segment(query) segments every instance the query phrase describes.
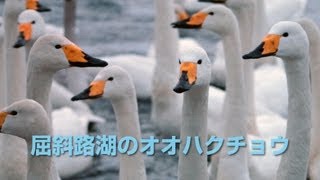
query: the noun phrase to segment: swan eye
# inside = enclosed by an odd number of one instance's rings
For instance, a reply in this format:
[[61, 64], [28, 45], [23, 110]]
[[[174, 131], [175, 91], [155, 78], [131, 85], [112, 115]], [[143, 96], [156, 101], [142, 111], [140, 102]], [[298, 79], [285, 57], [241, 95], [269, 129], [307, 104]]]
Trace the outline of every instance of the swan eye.
[[212, 16], [214, 15], [214, 12], [209, 12], [208, 14]]
[[181, 64], [181, 60], [179, 58], [179, 64]]
[[283, 37], [288, 37], [289, 35], [289, 33], [285, 32], [283, 35]]
[[63, 46], [59, 45], [56, 45], [55, 48], [57, 49], [59, 49]]
[[12, 111], [11, 110], [10, 115], [12, 115], [14, 116], [18, 114], [17, 111]]
[[108, 81], [113, 81], [114, 79], [115, 78], [112, 77], [108, 78]]
[[202, 60], [200, 60], [202, 59], [198, 60], [197, 64], [198, 62], [198, 64], [202, 64]]
[[37, 22], [33, 21], [32, 20], [31, 24], [35, 24]]

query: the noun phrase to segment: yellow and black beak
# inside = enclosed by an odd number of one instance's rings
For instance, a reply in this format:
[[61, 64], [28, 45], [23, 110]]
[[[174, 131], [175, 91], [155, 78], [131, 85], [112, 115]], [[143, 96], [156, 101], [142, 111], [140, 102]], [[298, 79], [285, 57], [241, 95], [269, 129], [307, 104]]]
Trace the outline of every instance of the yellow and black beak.
[[30, 9], [35, 10], [39, 12], [47, 12], [51, 11], [51, 9], [43, 5], [37, 0], [26, 0], [26, 9]]
[[256, 59], [269, 56], [275, 56], [278, 50], [279, 45], [280, 43], [281, 35], [271, 34], [267, 36], [266, 36], [263, 41], [256, 49], [249, 53], [243, 56], [243, 59]]
[[227, 0], [198, 0], [198, 2], [202, 2], [213, 3], [219, 4], [220, 3], [221, 4], [226, 3]]
[[8, 116], [9, 113], [5, 112], [0, 112], [0, 132], [5, 121], [7, 116]]
[[81, 48], [73, 44], [69, 44], [71, 45], [65, 45], [60, 48], [62, 48], [65, 55], [71, 66], [80, 67], [104, 67], [108, 65], [108, 63], [107, 62], [93, 57], [83, 52]]
[[208, 14], [203, 12], [199, 12], [195, 14], [191, 16], [191, 17], [181, 21], [176, 22], [171, 24], [173, 28], [177, 28], [192, 29], [197, 29], [201, 28], [203, 23], [208, 15]]
[[84, 91], [73, 97], [71, 98], [73, 99], [70, 100], [75, 101], [90, 99], [95, 99], [101, 97], [104, 93], [104, 88], [106, 84], [106, 82], [102, 80], [100, 81], [94, 81], [90, 84], [89, 88], [85, 89]]
[[19, 24], [18, 31], [19, 29], [19, 35], [16, 42], [13, 47], [15, 48], [19, 48], [25, 46], [28, 40], [29, 41], [31, 39], [32, 35], [32, 24], [30, 23], [23, 23]]
[[193, 85], [195, 84], [197, 77], [197, 64], [192, 62], [182, 62], [180, 68], [180, 78], [178, 83], [174, 89], [173, 90], [177, 93], [182, 93], [190, 90]]

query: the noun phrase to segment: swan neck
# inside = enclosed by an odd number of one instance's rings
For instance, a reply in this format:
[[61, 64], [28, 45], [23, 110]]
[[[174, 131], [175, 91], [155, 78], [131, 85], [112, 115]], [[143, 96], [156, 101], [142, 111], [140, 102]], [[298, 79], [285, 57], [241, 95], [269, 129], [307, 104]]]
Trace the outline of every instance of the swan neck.
[[5, 59], [3, 55], [4, 51], [3, 41], [3, 37], [1, 37], [0, 42], [0, 109], [4, 108], [6, 106], [7, 98], [6, 91], [7, 93], [7, 79], [6, 74], [7, 76], [6, 67], [6, 63]]
[[28, 69], [27, 86], [27, 98], [32, 99], [36, 101], [44, 107], [48, 114], [50, 114], [50, 107], [49, 102], [51, 87], [53, 79], [53, 76], [55, 72], [45, 71], [41, 71], [41, 68], [37, 67], [33, 67], [33, 63], [29, 63]]
[[239, 31], [235, 30], [228, 35], [223, 37], [224, 50], [226, 63], [226, 80], [227, 94], [233, 93], [237, 93], [241, 94], [242, 97], [244, 93], [243, 91], [244, 89], [243, 82], [243, 60], [241, 60], [241, 46], [240, 42]]
[[[188, 92], [184, 93], [183, 108], [183, 117], [181, 127], [181, 133], [180, 137], [181, 141], [179, 153], [179, 166], [178, 179], [183, 180], [190, 180], [199, 179], [208, 180], [206, 147], [204, 142], [207, 140], [207, 122], [208, 100], [208, 95], [209, 85], [199, 87], [194, 87]], [[195, 143], [194, 139], [195, 135], [199, 137], [201, 142], [201, 147], [203, 151], [203, 155], [199, 155], [195, 147]], [[192, 138], [192, 141], [190, 149], [187, 155], [183, 155], [183, 150], [186, 144], [186, 140], [188, 136]]]
[[152, 80], [152, 107], [151, 118], [158, 130], [163, 134], [168, 134], [170, 135], [179, 133], [178, 125], [181, 120], [182, 101], [182, 97], [173, 92], [172, 88], [176, 85], [176, 80], [179, 75], [178, 60], [177, 61], [178, 47], [178, 33], [177, 29], [173, 29], [170, 24], [175, 21], [174, 6], [172, 1], [155, 0], [155, 7], [156, 11], [155, 22], [155, 58], [156, 62], [154, 68]]
[[39, 157], [33, 156], [31, 155], [32, 145], [31, 141], [29, 144], [29, 142], [27, 143], [28, 149], [28, 180], [34, 179], [38, 179], [49, 180], [50, 175], [50, 171], [52, 162], [52, 157], [42, 156], [37, 156]]
[[[133, 94], [121, 99], [111, 100], [112, 105], [116, 116], [118, 131], [118, 140], [123, 137], [128, 136], [133, 137], [140, 142], [141, 137], [140, 122], [139, 124], [138, 109], [137, 102], [135, 93]], [[128, 179], [137, 180], [146, 180], [146, 174], [144, 160], [142, 154], [138, 151], [137, 153], [131, 156], [124, 154], [120, 154], [120, 180]], [[141, 147], [141, 144], [138, 146]]]
[[[242, 54], [244, 54], [248, 52], [252, 49], [253, 42], [254, 26], [255, 18], [254, 13], [255, 9], [255, 3], [260, 3], [262, 2], [258, 2], [248, 1], [246, 7], [244, 7], [237, 9], [232, 10], [235, 14], [238, 20], [239, 29], [241, 40], [241, 50]], [[255, 112], [256, 110], [255, 105], [255, 101], [254, 78], [254, 61], [244, 61], [243, 64], [244, 82], [246, 89], [245, 93], [246, 92], [248, 100], [248, 116], [249, 132], [252, 133], [258, 133], [258, 130], [256, 124], [256, 116]], [[258, 0], [261, 1], [263, 0]]]
[[[320, 84], [319, 86], [320, 78], [320, 50], [319, 52], [320, 44], [320, 32], [317, 26], [317, 25], [312, 23], [310, 26], [311, 26], [310, 31], [307, 31], [310, 43], [310, 50], [309, 48], [310, 56], [310, 65], [311, 75], [312, 103], [312, 111], [311, 115], [312, 119], [311, 143], [310, 160], [312, 160], [316, 159], [315, 157], [319, 152], [320, 148], [319, 147], [320, 139], [318, 138], [320, 134], [319, 133], [320, 124], [319, 120], [320, 116]], [[311, 162], [310, 165], [311, 167], [313, 162]]]
[[31, 49], [35, 42], [34, 40], [30, 40], [30, 42], [26, 43], [25, 47], [26, 57], [26, 63], [28, 61], [28, 57], [30, 53]]
[[155, 24], [155, 44], [156, 64], [156, 68], [161, 68], [166, 71], [170, 73], [176, 73], [178, 70], [178, 64], [176, 60], [177, 59], [178, 43], [178, 31], [170, 26], [170, 22], [171, 23], [175, 21], [174, 6], [173, 1], [155, 0], [156, 11]]
[[7, 104], [10, 104], [14, 102], [25, 98], [26, 96], [25, 91], [26, 93], [26, 77], [25, 79], [26, 70], [25, 53], [23, 48], [16, 49], [12, 47], [16, 41], [18, 34], [17, 22], [18, 16], [24, 9], [24, 3], [12, 0], [5, 1], [4, 10], [3, 17], [4, 15], [4, 27], [5, 31], [4, 44], [4, 48], [5, 48], [3, 57], [6, 64], [7, 72], [7, 81], [6, 79], [7, 85], [6, 84], [7, 92]]
[[310, 107], [311, 103], [311, 92], [309, 74], [309, 68], [307, 56], [303, 59], [299, 58], [284, 58], [285, 72], [286, 70], [288, 88], [289, 102], [287, 131], [286, 136], [289, 140], [289, 148], [286, 152], [282, 157], [279, 168], [277, 174], [277, 179], [305, 179], [307, 175], [307, 171], [309, 154], [310, 145], [311, 111]]
[[[246, 88], [244, 81], [243, 61], [241, 58], [241, 46], [239, 34], [239, 30], [234, 30], [231, 34], [223, 37], [224, 49], [226, 64], [226, 96], [224, 101], [223, 112], [223, 118], [226, 120], [223, 127], [224, 131], [223, 137], [227, 138], [235, 136], [242, 136], [246, 139], [247, 131], [247, 120], [248, 101], [247, 97]], [[218, 178], [224, 179], [228, 179], [232, 178], [235, 174], [242, 174], [237, 178], [244, 180], [249, 178], [248, 162], [247, 151], [241, 150], [235, 155], [231, 157], [227, 155], [227, 148], [223, 148], [221, 154], [220, 158], [219, 167]], [[234, 164], [234, 166], [230, 166], [230, 164]], [[237, 29], [237, 26], [233, 27]], [[233, 173], [229, 173], [232, 171]]]
[[254, 23], [255, 24], [253, 32], [253, 37], [254, 44], [259, 44], [264, 35], [267, 33], [269, 27], [267, 18], [266, 13], [265, 1], [263, 0], [256, 0], [258, 1], [253, 1], [255, 2], [254, 15], [253, 17], [255, 18]]

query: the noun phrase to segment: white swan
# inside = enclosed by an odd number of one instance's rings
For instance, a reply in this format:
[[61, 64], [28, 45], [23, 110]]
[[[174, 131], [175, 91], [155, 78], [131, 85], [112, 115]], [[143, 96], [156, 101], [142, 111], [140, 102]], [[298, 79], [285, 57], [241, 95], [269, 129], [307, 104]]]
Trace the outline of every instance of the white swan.
[[[269, 0], [265, 2], [265, 11], [267, 19], [269, 26], [268, 24], [267, 29], [268, 27], [276, 22], [283, 20], [292, 20], [294, 19], [302, 16], [304, 12], [307, 2], [307, 0], [280, 0], [282, 1], [276, 0]], [[230, 0], [177, 0], [175, 1], [189, 11], [194, 12], [196, 12], [200, 10], [209, 6], [211, 5], [208, 3], [226, 3]], [[263, 1], [265, 0], [260, 0]]]
[[286, 136], [290, 141], [290, 147], [282, 157], [277, 174], [277, 179], [306, 179], [309, 155], [310, 144], [311, 112], [311, 90], [309, 76], [309, 65], [308, 61], [309, 45], [307, 34], [299, 24], [294, 22], [283, 21], [274, 25], [269, 32], [269, 34], [255, 50], [242, 57], [245, 59], [258, 58], [266, 56], [276, 56], [282, 58], [284, 62], [288, 82], [289, 106], [289, 120], [288, 120]]
[[[139, 140], [141, 139], [141, 133], [139, 121], [138, 110], [135, 90], [133, 82], [131, 78], [127, 72], [122, 68], [118, 66], [111, 66], [103, 69], [99, 72], [91, 84], [89, 88], [85, 89], [83, 92], [72, 98], [73, 101], [78, 100], [87, 99], [91, 99], [103, 96], [111, 100], [111, 103], [114, 109], [117, 121], [119, 139], [126, 136], [130, 136], [135, 138]], [[119, 179], [122, 180], [130, 179], [133, 180], [146, 180], [146, 173], [145, 166], [142, 154], [139, 152], [134, 155], [130, 156], [126, 155], [120, 155], [120, 172]]]
[[[1, 132], [7, 134], [16, 136], [22, 138], [26, 141], [27, 145], [24, 150], [28, 152], [28, 165], [20, 168], [24, 168], [25, 172], [25, 179], [32, 180], [37, 179], [41, 179], [56, 180], [60, 179], [58, 175], [55, 171], [53, 160], [51, 156], [44, 156], [36, 157], [31, 155], [32, 151], [32, 135], [52, 135], [51, 124], [46, 112], [42, 106], [36, 102], [32, 100], [22, 100], [17, 102], [16, 102], [2, 110], [0, 113], [0, 120]], [[16, 168], [19, 168], [19, 164], [16, 164]], [[10, 160], [6, 162], [10, 165]], [[12, 179], [15, 177], [11, 177], [7, 179]], [[6, 166], [2, 166], [3, 168]]]
[[[18, 19], [19, 27], [19, 35], [17, 40], [14, 46], [15, 48], [26, 47], [26, 55], [28, 56], [31, 48], [36, 40], [40, 37], [46, 34], [46, 26], [45, 22], [40, 13], [34, 10], [25, 10], [20, 14]], [[79, 114], [88, 117], [95, 121], [101, 121], [102, 119], [98, 117], [93, 115], [89, 108], [86, 104], [81, 102], [72, 103], [68, 100], [74, 95], [70, 92], [59, 84], [57, 82], [53, 81], [51, 94], [50, 95], [51, 99], [51, 103], [54, 109], [61, 108], [65, 106], [71, 107], [75, 111]]]
[[[221, 132], [223, 128], [222, 124], [213, 123], [219, 131], [218, 135], [226, 134], [227, 137], [237, 134], [241, 134], [245, 137], [247, 133], [247, 129], [245, 125], [247, 121], [246, 108], [246, 100], [240, 100], [239, 97], [245, 98], [246, 95], [241, 78], [243, 72], [241, 66], [241, 47], [239, 34], [239, 30], [237, 26], [237, 22], [232, 12], [226, 8], [219, 6], [210, 6], [210, 7], [201, 11], [195, 15], [191, 16], [190, 21], [184, 21], [173, 24], [178, 27], [191, 28], [204, 28], [215, 32], [221, 36], [223, 40], [226, 53], [227, 77], [228, 77], [227, 86], [228, 84], [227, 92], [229, 99], [227, 99], [225, 103], [232, 101], [229, 106], [236, 109], [230, 109], [226, 103], [224, 106], [225, 107], [224, 116], [226, 119], [225, 132]], [[266, 138], [273, 136], [284, 135], [283, 128], [286, 125], [284, 120], [265, 108], [258, 101], [257, 106], [257, 126], [261, 137]], [[234, 167], [233, 170], [237, 169], [238, 173], [233, 174], [223, 173], [218, 173], [226, 176], [229, 175], [233, 178], [232, 176], [244, 172], [243, 165], [236, 168]], [[211, 174], [214, 176], [218, 171], [215, 163], [211, 168]], [[243, 159], [239, 162], [246, 161], [246, 152], [242, 152], [243, 154], [239, 156]], [[237, 118], [236, 122], [231, 119], [235, 117], [242, 117], [242, 119]], [[223, 106], [219, 104], [214, 106], [215, 107]], [[223, 170], [232, 167], [223, 168]], [[242, 178], [248, 178], [248, 172], [246, 177]], [[228, 125], [232, 123], [232, 127]], [[234, 115], [235, 112], [239, 115]], [[237, 97], [235, 98], [229, 98], [231, 97]], [[239, 101], [245, 101], [243, 102], [237, 102]]]
[[[49, 97], [51, 86], [53, 79], [53, 75], [58, 71], [67, 68], [71, 66], [82, 67], [103, 67], [107, 65], [107, 62], [94, 58], [85, 53], [77, 46], [65, 38], [61, 36], [55, 35], [44, 35], [37, 40], [34, 44], [29, 54], [28, 67], [27, 97], [36, 101], [43, 105], [50, 115], [51, 111], [49, 101]], [[74, 173], [80, 171], [73, 166], [69, 171], [63, 170], [61, 171], [67, 173], [63, 175], [69, 176]], [[87, 165], [90, 158], [86, 158], [82, 160]], [[78, 162], [83, 158], [76, 158], [75, 161]], [[80, 166], [81, 170], [87, 167]], [[72, 162], [71, 158], [68, 162]], [[57, 130], [62, 130], [60, 129], [54, 128]], [[61, 127], [61, 124], [58, 125]], [[79, 130], [76, 131], [79, 133]], [[65, 121], [63, 124], [65, 125]]]
[[[229, 0], [225, 2], [226, 6], [230, 8], [234, 14], [238, 21], [239, 33], [241, 38], [240, 45], [240, 49], [242, 53], [249, 51], [253, 43], [252, 35], [254, 32], [254, 16], [253, 16], [255, 8], [255, 2], [252, 0]], [[248, 132], [251, 134], [259, 134], [256, 123], [256, 111], [255, 100], [254, 77], [254, 62], [244, 62], [243, 64], [244, 82], [247, 93], [246, 94], [248, 106], [247, 109], [247, 114]], [[226, 49], [233, 47], [231, 46], [227, 46]], [[226, 50], [223, 52], [226, 53]], [[227, 58], [227, 55], [224, 56]], [[226, 44], [223, 45], [226, 46]]]
[[19, 33], [13, 46], [16, 48], [25, 47], [26, 55], [28, 57], [30, 50], [37, 39], [43, 35], [46, 34], [45, 27], [46, 25], [44, 20], [41, 15], [37, 11], [33, 10], [24, 10], [19, 14], [18, 19], [18, 28], [17, 28]]
[[[248, 97], [249, 101], [249, 132], [252, 133], [257, 134], [257, 125], [255, 117], [255, 109], [260, 107], [255, 106], [255, 100], [267, 108], [268, 108], [276, 114], [280, 114], [282, 117], [287, 118], [287, 109], [288, 105], [286, 100], [287, 98], [287, 91], [282, 90], [287, 88], [286, 86], [286, 80], [283, 66], [276, 64], [264, 63], [267, 62], [274, 62], [274, 57], [266, 57], [261, 61], [255, 62], [255, 64], [260, 64], [259, 69], [255, 70], [254, 75], [252, 64], [245, 62], [245, 82], [250, 92]], [[268, 29], [267, 21], [265, 11], [265, 4], [263, 0], [256, 1], [248, 0], [229, 0], [223, 3], [228, 7], [230, 7], [238, 19], [242, 44], [242, 53], [252, 47], [252, 43], [256, 43], [267, 33]], [[225, 79], [224, 74], [216, 68], [215, 72], [215, 76], [220, 77], [214, 82], [219, 82], [221, 87], [225, 87]], [[221, 62], [224, 58], [224, 54], [220, 52], [223, 46], [218, 43], [218, 48], [216, 52], [218, 56], [217, 62]], [[272, 69], [272, 76], [264, 77], [265, 69]], [[280, 98], [270, 100], [269, 97], [277, 94]], [[217, 3], [223, 1], [213, 0], [211, 2]], [[219, 69], [224, 69], [224, 64], [222, 64]]]
[[[1, 74], [2, 78], [4, 79], [2, 88], [6, 88], [6, 93], [4, 105], [14, 102], [15, 100], [25, 98], [25, 91], [26, 81], [25, 77], [26, 67], [24, 59], [24, 50], [17, 50], [12, 47], [15, 41], [16, 37], [18, 33], [16, 30], [17, 18], [20, 12], [27, 8], [33, 8], [31, 7], [26, 7], [26, 0], [7, 0], [4, 5], [3, 20], [3, 25], [5, 32], [3, 46], [2, 62], [1, 66], [6, 68], [5, 74]], [[13, 136], [2, 134], [0, 136], [1, 154], [5, 157], [1, 159], [1, 163], [0, 178], [3, 179], [26, 179], [26, 168], [27, 164], [26, 143], [20, 138]]]
[[[170, 28], [170, 23], [175, 20], [173, 1], [166, 1], [156, 0], [156, 18], [155, 27], [156, 33], [155, 31], [156, 64], [154, 68], [152, 99], [152, 113], [151, 118], [159, 133], [164, 136], [170, 136], [174, 135], [178, 136], [180, 134], [180, 130], [182, 117], [182, 97], [172, 92], [172, 89], [175, 85], [175, 80], [179, 73], [179, 69], [175, 61], [178, 55], [178, 35], [177, 30]], [[217, 103], [223, 103], [223, 92], [215, 88], [209, 87], [209, 107], [215, 107]], [[222, 106], [208, 110], [208, 119], [218, 119], [220, 116]], [[215, 133], [214, 129], [209, 127], [209, 134]], [[166, 16], [160, 14], [166, 14]]]
[[207, 129], [208, 97], [211, 74], [211, 63], [205, 51], [201, 48], [197, 46], [183, 46], [179, 55], [180, 71], [180, 77], [179, 81], [174, 89], [175, 93], [184, 93], [182, 116], [183, 118], [181, 124], [181, 133], [180, 138], [184, 140], [180, 145], [179, 156], [178, 175], [178, 179], [188, 180], [192, 180], [196, 179], [201, 180], [208, 180], [207, 163], [207, 152], [205, 144], [203, 142], [201, 148], [203, 151], [200, 156], [195, 146], [191, 146], [187, 154], [184, 154], [184, 146], [185, 148], [187, 143], [186, 141], [187, 137], [195, 138], [196, 136], [200, 138], [201, 142], [206, 141], [207, 137]]
[[297, 22], [304, 28], [307, 33], [310, 45], [310, 63], [311, 77], [312, 99], [312, 109], [311, 118], [312, 122], [311, 135], [311, 142], [309, 164], [309, 176], [311, 180], [315, 180], [320, 178], [320, 159], [319, 136], [320, 122], [319, 124], [320, 111], [319, 113], [320, 107], [320, 100], [319, 89], [320, 91], [319, 82], [320, 73], [319, 68], [320, 58], [319, 60], [320, 54], [319, 50], [320, 46], [320, 31], [318, 26], [312, 21], [308, 19], [302, 19]]
[[[229, 137], [235, 135], [246, 137], [247, 133], [247, 102], [245, 90], [244, 78], [243, 65], [241, 59], [241, 44], [237, 21], [234, 15], [230, 10], [223, 6], [213, 5], [191, 16], [190, 21], [183, 21], [175, 23], [173, 27], [188, 28], [202, 28], [210, 30], [219, 34], [222, 38], [225, 47], [234, 47], [229, 49], [224, 49], [226, 61], [226, 67], [227, 85], [226, 96], [224, 101], [223, 116], [225, 120], [225, 124], [217, 128], [221, 128], [224, 130], [218, 135], [223, 135], [223, 137]], [[227, 150], [223, 149], [220, 155], [220, 157], [217, 177], [224, 179], [249, 179], [248, 165], [247, 160], [247, 151], [241, 151], [234, 156], [231, 157], [226, 154]], [[242, 166], [236, 166], [237, 162], [241, 162]], [[231, 171], [236, 173], [226, 173]], [[233, 176], [237, 173], [237, 177]]]
[[23, 10], [28, 9], [32, 9], [37, 10], [42, 12], [45, 11], [49, 11], [50, 9], [44, 6], [37, 1], [39, 0], [11, 0], [9, 1], [5, 1], [3, 14], [4, 20], [5, 37], [4, 42], [4, 46], [5, 50], [4, 52], [4, 56], [7, 66], [7, 78], [11, 78], [7, 80], [7, 99], [8, 103], [12, 103], [20, 99], [25, 98], [25, 92], [24, 88], [26, 85], [26, 81], [25, 77], [26, 71], [26, 62], [22, 60], [25, 59], [25, 54], [22, 49], [17, 50], [12, 47], [15, 41], [18, 34], [16, 26], [17, 22], [18, 16]]

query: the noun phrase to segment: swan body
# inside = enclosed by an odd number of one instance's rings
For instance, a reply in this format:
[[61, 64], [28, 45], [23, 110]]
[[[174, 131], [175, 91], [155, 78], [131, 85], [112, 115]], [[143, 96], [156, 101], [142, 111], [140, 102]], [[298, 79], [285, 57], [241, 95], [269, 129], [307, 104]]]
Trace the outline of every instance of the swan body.
[[[60, 136], [83, 136], [88, 135], [88, 131], [89, 123], [88, 118], [79, 115], [72, 109], [68, 107], [62, 107], [64, 108], [53, 110], [51, 117], [52, 117], [53, 135]], [[92, 163], [93, 157], [77, 156], [70, 157], [67, 153], [59, 157], [55, 157], [56, 167], [61, 177], [64, 178], [70, 177], [89, 168]]]
[[[256, 93], [255, 97], [258, 102], [263, 102], [263, 105], [271, 111], [277, 114], [286, 119], [288, 116], [288, 100], [287, 102], [288, 97], [286, 81], [286, 77], [283, 65], [279, 64], [280, 65], [274, 65], [266, 64], [259, 67], [259, 69], [255, 71], [255, 83]], [[278, 97], [276, 98], [269, 98], [271, 97]]]
[[[155, 63], [154, 59], [150, 57], [136, 55], [132, 54], [127, 54], [129, 55], [121, 55], [110, 57], [108, 57], [108, 63], [110, 63], [110, 65], [114, 65], [119, 66], [123, 68], [129, 73], [133, 80], [135, 88], [137, 92], [137, 97], [141, 99], [147, 99], [151, 97], [152, 82], [151, 79], [153, 74], [153, 70]], [[96, 74], [101, 70], [98, 68], [88, 68], [87, 70], [89, 77], [88, 76], [88, 81], [96, 76]]]
[[[127, 136], [133, 137], [137, 139], [141, 139], [141, 131], [139, 122], [138, 111], [135, 89], [131, 78], [129, 74], [122, 68], [118, 66], [111, 66], [103, 69], [99, 72], [89, 87], [82, 92], [76, 96], [72, 98], [73, 101], [78, 100], [87, 99], [91, 99], [103, 96], [110, 100], [116, 115], [119, 139], [120, 138]], [[134, 180], [146, 180], [146, 173], [145, 166], [142, 154], [138, 151], [137, 153], [131, 156], [120, 154], [120, 171], [119, 180], [125, 180], [129, 179]]]

